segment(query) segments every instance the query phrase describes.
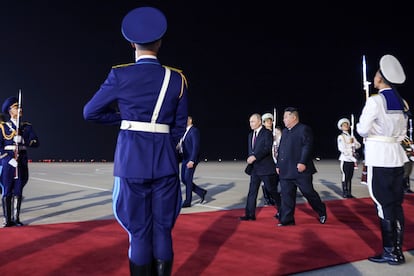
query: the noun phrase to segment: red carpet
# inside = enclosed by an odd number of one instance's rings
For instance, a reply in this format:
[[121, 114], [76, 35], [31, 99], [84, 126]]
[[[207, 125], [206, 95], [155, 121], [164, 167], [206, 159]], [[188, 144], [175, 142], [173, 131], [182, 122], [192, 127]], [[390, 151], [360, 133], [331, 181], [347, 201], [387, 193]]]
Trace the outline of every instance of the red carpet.
[[[275, 227], [277, 221], [273, 218], [275, 212], [273, 207], [258, 208], [257, 221], [239, 222], [238, 217], [242, 215], [244, 210], [240, 209], [235, 210], [186, 214], [180, 215], [174, 230], [174, 238], [175, 258], [173, 275], [283, 275], [361, 260], [381, 251], [380, 233], [376, 214], [370, 198], [359, 199], [327, 201], [328, 215], [327, 224], [321, 225], [308, 204], [298, 204], [296, 212], [296, 227]], [[129, 275], [127, 255], [128, 240], [126, 232], [113, 220], [103, 220], [74, 223], [67, 223], [7, 228], [0, 229], [0, 275]], [[404, 250], [414, 249], [414, 217], [410, 214], [414, 214], [414, 195], [406, 195], [404, 205], [406, 220]]]

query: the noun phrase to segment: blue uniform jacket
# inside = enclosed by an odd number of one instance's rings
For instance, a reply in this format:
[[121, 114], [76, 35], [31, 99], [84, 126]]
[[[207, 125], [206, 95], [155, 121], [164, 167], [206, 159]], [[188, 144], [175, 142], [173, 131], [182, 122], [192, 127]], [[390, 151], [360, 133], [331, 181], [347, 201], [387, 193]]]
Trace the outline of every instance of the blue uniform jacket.
[[[278, 151], [277, 166], [279, 169], [279, 177], [282, 179], [296, 179], [302, 174], [313, 174], [317, 172], [312, 159], [313, 151], [313, 134], [310, 127], [301, 123], [299, 123], [290, 129], [285, 128], [283, 129], [280, 143]], [[306, 165], [306, 170], [301, 173], [298, 172], [297, 167], [298, 162]]]
[[[188, 113], [187, 100], [187, 86], [185, 78], [178, 70], [172, 69], [170, 81], [156, 123], [170, 125], [170, 133], [157, 133], [127, 130], [120, 130], [118, 136], [114, 159], [114, 176], [129, 178], [135, 178], [154, 179], [174, 174], [178, 174], [179, 170], [175, 147], [185, 131]], [[106, 124], [120, 124], [121, 120], [126, 120], [144, 122], [150, 122], [165, 74], [165, 69], [156, 59], [146, 58], [125, 66], [113, 67], [101, 87], [84, 107], [83, 113], [85, 120]], [[118, 106], [119, 110], [114, 108], [114, 104]]]

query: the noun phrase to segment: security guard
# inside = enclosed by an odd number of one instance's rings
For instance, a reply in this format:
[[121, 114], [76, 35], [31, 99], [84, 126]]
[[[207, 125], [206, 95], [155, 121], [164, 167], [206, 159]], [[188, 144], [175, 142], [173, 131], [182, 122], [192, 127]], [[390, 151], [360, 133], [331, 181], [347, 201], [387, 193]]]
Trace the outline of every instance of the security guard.
[[[106, 79], [97, 92], [84, 107], [83, 114], [85, 120], [103, 124], [111, 124], [120, 125], [114, 160], [113, 209], [117, 220], [129, 235], [130, 246], [128, 252], [131, 275], [153, 275], [152, 270], [156, 271], [155, 275], [170, 275], [172, 271], [173, 257], [172, 230], [181, 209], [181, 193], [178, 158], [175, 147], [186, 130], [188, 112], [187, 83], [181, 71], [161, 65], [157, 57], [162, 38], [167, 28], [166, 18], [161, 11], [152, 7], [142, 7], [131, 10], [123, 19], [121, 29], [123, 35], [135, 49], [136, 63], [113, 67]], [[115, 102], [119, 110], [113, 108]]]
[[15, 97], [10, 97], [2, 104], [2, 113], [10, 115], [10, 120], [0, 123], [0, 128], [1, 132], [0, 139], [0, 153], [2, 169], [1, 176], [1, 184], [3, 193], [2, 198], [3, 211], [5, 220], [3, 226], [6, 227], [23, 225], [20, 220], [20, 213], [23, 196], [23, 187], [27, 184], [29, 175], [27, 148], [31, 147], [35, 148], [39, 146], [39, 140], [31, 124], [27, 122], [21, 122], [20, 119], [22, 115], [22, 109], [18, 107], [18, 99]]

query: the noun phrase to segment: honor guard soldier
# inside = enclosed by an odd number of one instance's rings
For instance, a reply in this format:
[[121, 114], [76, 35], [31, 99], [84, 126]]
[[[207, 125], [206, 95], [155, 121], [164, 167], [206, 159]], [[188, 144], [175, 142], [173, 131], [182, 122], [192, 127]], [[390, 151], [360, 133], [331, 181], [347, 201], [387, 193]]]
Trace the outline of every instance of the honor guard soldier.
[[403, 208], [404, 191], [403, 187], [404, 163], [408, 162], [408, 158], [401, 144], [407, 133], [407, 125], [409, 112], [407, 103], [402, 98], [396, 89], [397, 85], [404, 83], [406, 78], [404, 71], [399, 61], [393, 55], [385, 55], [380, 59], [379, 68], [375, 75], [374, 86], [378, 90], [378, 94], [369, 97], [362, 111], [357, 128], [358, 133], [365, 138], [365, 164], [367, 168], [367, 183], [370, 195], [375, 205], [380, 222], [380, 227], [382, 235], [382, 252], [368, 259], [373, 262], [395, 265], [403, 264], [405, 260], [402, 250], [403, 246], [404, 226], [405, 222]]
[[[114, 160], [113, 210], [116, 218], [120, 224], [129, 234], [129, 246], [128, 255], [131, 275], [171, 275], [173, 262], [172, 230], [181, 209], [182, 199], [179, 175], [179, 163], [176, 151], [176, 146], [186, 130], [188, 112], [187, 83], [182, 71], [161, 65], [157, 57], [162, 38], [167, 29], [167, 20], [161, 11], [152, 7], [141, 7], [130, 11], [122, 21], [122, 34], [135, 50], [136, 63], [113, 67], [101, 87], [84, 107], [83, 114], [85, 120], [103, 124], [111, 124], [120, 125]], [[114, 109], [115, 102], [118, 109]]]
[[357, 149], [361, 148], [361, 144], [357, 140], [356, 138], [352, 136], [349, 132], [351, 123], [347, 118], [342, 118], [338, 121], [337, 125], [338, 129], [342, 132], [337, 136], [337, 147], [340, 154], [338, 160], [340, 161], [341, 179], [342, 184], [343, 198], [353, 198], [352, 193], [352, 180], [354, 173], [355, 165], [357, 161], [356, 154]]
[[10, 115], [10, 120], [1, 122], [0, 127], [1, 131], [0, 140], [0, 153], [2, 169], [1, 174], [2, 200], [4, 219], [3, 227], [18, 226], [22, 226], [20, 219], [20, 213], [23, 196], [23, 187], [27, 184], [29, 175], [27, 148], [31, 147], [35, 148], [39, 146], [39, 140], [31, 124], [27, 122], [21, 122], [22, 110], [19, 101], [16, 97], [11, 97], [6, 99], [2, 106], [2, 113]]

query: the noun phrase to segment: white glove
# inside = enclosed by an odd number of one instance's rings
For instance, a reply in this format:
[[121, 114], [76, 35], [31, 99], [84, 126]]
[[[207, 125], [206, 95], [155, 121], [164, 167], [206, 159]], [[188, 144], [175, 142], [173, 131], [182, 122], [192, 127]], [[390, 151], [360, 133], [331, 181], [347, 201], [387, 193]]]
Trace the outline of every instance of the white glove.
[[14, 143], [19, 144], [23, 142], [23, 140], [22, 136], [18, 135], [14, 136], [13, 139]]

